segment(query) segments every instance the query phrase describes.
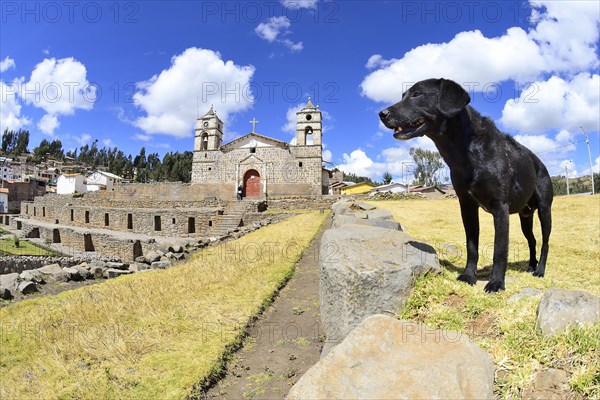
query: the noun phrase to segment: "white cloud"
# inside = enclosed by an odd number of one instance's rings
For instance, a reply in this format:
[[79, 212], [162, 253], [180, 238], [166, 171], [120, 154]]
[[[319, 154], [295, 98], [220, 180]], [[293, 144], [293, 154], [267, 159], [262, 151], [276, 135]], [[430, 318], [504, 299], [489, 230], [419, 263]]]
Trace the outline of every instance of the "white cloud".
[[286, 8], [291, 9], [303, 9], [301, 8], [313, 9], [317, 7], [318, 1], [319, 0], [281, 0], [282, 5]]
[[4, 72], [12, 68], [15, 68], [16, 66], [14, 59], [12, 59], [7, 56], [4, 60], [0, 61], [0, 73]]
[[96, 97], [96, 88], [88, 83], [86, 67], [81, 63], [73, 58], [57, 59], [45, 59], [37, 65], [32, 72], [28, 82], [22, 83], [19, 94], [22, 100], [26, 103], [42, 109], [48, 114], [57, 115], [73, 115], [77, 109], [92, 110]]
[[[595, 174], [599, 174], [600, 172], [600, 156], [596, 158], [594, 163], [593, 166], [593, 171]], [[587, 164], [587, 168], [584, 169], [582, 173], [582, 175], [590, 175], [590, 169], [589, 164]], [[597, 194], [599, 190], [600, 192], [600, 188], [596, 187], [595, 186], [595, 191]]]
[[353, 173], [360, 176], [365, 176], [375, 180], [380, 180], [384, 172], [390, 172], [397, 181], [410, 183], [412, 181], [413, 161], [407, 149], [403, 147], [391, 147], [383, 150], [376, 158], [379, 161], [375, 161], [371, 158], [360, 148], [353, 151], [349, 154], [343, 153], [343, 163], [338, 165], [339, 169], [347, 173]]
[[255, 29], [256, 34], [261, 38], [270, 42], [275, 41], [280, 34], [285, 32], [291, 25], [290, 21], [286, 16], [270, 17], [267, 23], [260, 23]]
[[293, 52], [297, 52], [303, 50], [303, 42], [294, 42], [287, 38], [283, 39], [279, 39], [279, 37], [291, 33], [289, 30], [291, 23], [289, 19], [285, 16], [270, 17], [268, 21], [269, 22], [261, 23], [255, 28], [255, 33], [261, 38], [271, 43], [276, 42], [281, 43]]
[[17, 95], [19, 83], [17, 82], [7, 85], [2, 81], [0, 81], [0, 97], [1, 101], [0, 112], [0, 130], [2, 133], [6, 129], [13, 130], [17, 130], [31, 123], [31, 120], [24, 116], [21, 116], [21, 106], [17, 98]]
[[285, 132], [291, 133], [295, 135], [296, 131], [296, 125], [297, 119], [296, 115], [306, 104], [301, 103], [295, 106], [289, 108], [286, 113], [286, 118], [287, 122], [281, 129]]
[[148, 142], [153, 138], [149, 135], [141, 134], [137, 134], [132, 137], [135, 140], [144, 142]]
[[207, 111], [213, 103], [220, 118], [226, 125], [231, 114], [250, 108], [254, 100], [249, 84], [255, 70], [253, 66], [238, 66], [231, 60], [223, 61], [219, 52], [192, 47], [171, 58], [171, 66], [148, 80], [139, 83], [139, 91], [134, 94], [133, 98], [146, 115], [135, 119], [134, 125], [143, 130], [147, 135], [160, 133], [180, 137], [188, 137], [192, 134], [197, 114], [197, 99], [201, 104], [200, 114]]
[[114, 147], [115, 145], [110, 138], [107, 138], [102, 140], [103, 145], [108, 148]]
[[302, 42], [298, 42], [296, 43], [288, 39], [285, 39], [280, 42], [282, 43], [292, 51], [295, 52], [303, 50], [303, 44]]
[[40, 120], [37, 125], [38, 129], [43, 133], [50, 136], [54, 136], [54, 131], [60, 126], [60, 122], [55, 114], [45, 114]]
[[535, 26], [528, 31], [518, 27], [509, 28], [502, 36], [487, 38], [479, 31], [460, 32], [448, 43], [429, 43], [410, 50], [399, 59], [384, 60], [380, 54], [372, 55], [367, 63], [368, 68], [380, 67], [366, 76], [361, 84], [362, 94], [378, 102], [395, 102], [399, 100], [403, 91], [413, 83], [426, 78], [441, 77], [452, 79], [464, 85], [478, 83], [474, 90], [483, 90], [485, 84], [510, 80], [523, 81], [538, 79], [543, 73], [574, 73], [597, 67], [599, 63], [596, 54], [598, 35], [599, 10], [595, 2], [585, 1], [577, 2], [538, 1], [530, 3], [536, 14]]
[[[564, 164], [577, 149], [576, 143], [576, 135], [566, 130], [561, 130], [552, 138], [547, 135], [515, 135], [514, 138], [533, 152], [543, 161], [551, 176], [558, 175], [564, 175]], [[575, 171], [575, 166], [573, 165], [573, 171]]]
[[554, 76], [547, 80], [535, 82], [516, 99], [511, 99], [507, 101], [502, 112], [501, 121], [505, 127], [523, 132], [542, 132], [549, 129], [579, 129], [580, 125], [586, 129], [597, 131], [600, 127], [600, 75], [596, 74], [580, 73], [571, 80], [567, 80]]
[[91, 135], [84, 133], [78, 137], [73, 138], [82, 146], [88, 143], [89, 143], [92, 138]]
[[331, 162], [332, 160], [332, 153], [330, 150], [326, 149], [325, 148], [322, 152], [322, 157], [323, 161], [327, 162]]

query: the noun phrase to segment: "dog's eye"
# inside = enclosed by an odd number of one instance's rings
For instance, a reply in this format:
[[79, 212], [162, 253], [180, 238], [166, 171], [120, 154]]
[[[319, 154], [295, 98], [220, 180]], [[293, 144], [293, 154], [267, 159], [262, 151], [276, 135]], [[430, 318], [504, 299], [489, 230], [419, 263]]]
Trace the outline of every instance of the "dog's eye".
[[423, 95], [423, 93], [419, 92], [415, 92], [410, 96], [413, 98], [419, 97]]

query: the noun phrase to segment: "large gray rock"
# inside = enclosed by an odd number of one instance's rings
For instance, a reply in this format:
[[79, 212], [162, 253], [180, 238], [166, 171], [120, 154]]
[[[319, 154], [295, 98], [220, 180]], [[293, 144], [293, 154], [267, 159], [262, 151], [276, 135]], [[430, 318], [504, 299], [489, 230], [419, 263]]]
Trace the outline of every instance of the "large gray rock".
[[286, 399], [443, 399], [493, 399], [494, 366], [489, 356], [480, 348], [469, 340], [468, 336], [458, 332], [434, 330], [423, 325], [397, 319], [383, 315], [375, 315], [366, 319], [324, 358], [308, 370], [290, 390]]
[[118, 277], [122, 275], [127, 275], [133, 273], [133, 271], [112, 268], [108, 268], [104, 273], [104, 277], [107, 278], [114, 278]]
[[55, 282], [68, 282], [68, 275], [64, 272], [62, 267], [58, 264], [51, 264], [46, 266], [38, 268], [37, 271], [42, 272], [43, 277], [46, 281]]
[[91, 275], [91, 279], [96, 278], [101, 278], [104, 276], [104, 272], [109, 268], [97, 264], [95, 265], [91, 264], [90, 267], [89, 271]]
[[523, 391], [523, 398], [529, 400], [560, 400], [572, 398], [575, 399], [579, 397], [570, 396], [570, 388], [568, 375], [565, 370], [555, 369], [548, 369], [537, 373], [534, 377], [530, 385]]
[[21, 281], [29, 281], [33, 282], [37, 284], [41, 284], [45, 283], [44, 278], [43, 280], [43, 275], [40, 271], [36, 270], [28, 270], [21, 272], [20, 277]]
[[11, 291], [7, 288], [3, 287], [5, 286], [0, 285], [0, 299], [7, 300], [9, 300], [13, 297]]
[[375, 210], [369, 211], [367, 214], [367, 218], [372, 220], [376, 219], [389, 220], [393, 220], [393, 217], [390, 211], [381, 209], [377, 209]]
[[354, 214], [354, 211], [350, 208], [353, 204], [350, 202], [344, 201], [340, 201], [333, 204], [332, 205], [332, 210], [334, 215], [350, 215]]
[[159, 261], [161, 257], [162, 254], [161, 254], [156, 251], [150, 251], [144, 255], [146, 259], [146, 263], [150, 264], [156, 261]]
[[19, 290], [22, 294], [26, 295], [34, 293], [38, 291], [36, 284], [30, 281], [24, 281], [18, 284], [18, 292]]
[[121, 262], [107, 262], [106, 264], [107, 268], [126, 270], [127, 270], [129, 265], [125, 263]]
[[342, 228], [328, 230], [322, 235], [320, 254], [320, 300], [322, 321], [328, 340], [339, 341], [368, 316], [385, 312], [397, 313], [401, 311], [412, 291], [415, 278], [430, 271], [440, 272], [439, 262], [435, 251], [431, 246], [414, 241], [403, 232], [380, 228], [357, 225], [347, 225]]
[[151, 268], [154, 269], [163, 269], [171, 267], [172, 265], [170, 261], [156, 261], [151, 264]]
[[12, 291], [16, 290], [21, 279], [18, 273], [8, 273], [10, 274], [6, 274], [0, 275], [0, 286], [1, 286], [11, 291]]
[[71, 281], [80, 281], [84, 279], [83, 277], [77, 269], [69, 267], [64, 267], [63, 270], [67, 275], [68, 280]]
[[592, 324], [600, 319], [600, 298], [584, 291], [569, 290], [556, 288], [546, 289], [541, 299], [538, 309], [536, 323], [540, 330], [545, 334], [554, 334], [565, 330], [571, 325], [580, 325]]
[[355, 202], [353, 205], [354, 208], [357, 208], [366, 211], [368, 211], [376, 209], [377, 208], [373, 205], [362, 202]]
[[93, 279], [94, 277], [90, 270], [80, 265], [75, 265], [77, 266], [72, 267], [77, 270], [80, 276], [84, 279]]
[[401, 226], [398, 222], [390, 220], [378, 219], [366, 219], [357, 217], [350, 215], [338, 215], [334, 217], [332, 224], [332, 228], [339, 228], [346, 225], [364, 225], [378, 227], [387, 229], [398, 230], [402, 230]]
[[133, 272], [138, 272], [142, 271], [147, 270], [150, 268], [148, 264], [135, 262], [131, 264], [130, 264], [128, 269]]

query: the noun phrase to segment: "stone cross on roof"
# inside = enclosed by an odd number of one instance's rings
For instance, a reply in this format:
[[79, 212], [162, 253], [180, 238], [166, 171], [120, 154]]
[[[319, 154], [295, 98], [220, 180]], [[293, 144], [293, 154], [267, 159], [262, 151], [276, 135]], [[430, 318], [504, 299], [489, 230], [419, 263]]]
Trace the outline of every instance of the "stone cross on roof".
[[261, 121], [259, 121], [254, 118], [250, 121], [249, 121], [252, 125], [252, 132], [250, 133], [255, 133], [255, 130], [256, 124], [260, 122]]

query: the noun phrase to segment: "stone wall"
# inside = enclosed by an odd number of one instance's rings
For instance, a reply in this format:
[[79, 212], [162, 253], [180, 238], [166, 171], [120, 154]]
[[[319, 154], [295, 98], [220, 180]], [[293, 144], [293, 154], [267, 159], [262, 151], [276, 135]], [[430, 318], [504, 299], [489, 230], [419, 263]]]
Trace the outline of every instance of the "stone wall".
[[75, 205], [71, 202], [63, 204], [53, 203], [36, 202], [24, 204], [24, 215], [32, 219], [53, 224], [63, 224], [89, 228], [106, 229], [110, 230], [145, 234], [150, 233], [163, 236], [196, 237], [205, 234], [211, 228], [217, 217], [223, 213], [223, 208], [210, 208], [196, 209], [192, 208], [178, 209], [166, 209], [136, 208], [137, 203], [130, 204], [130, 208], [114, 208], [95, 206], [85, 206]]
[[98, 258], [99, 257], [59, 257], [25, 256], [3, 256], [0, 262], [0, 275], [12, 273], [20, 273], [24, 271], [39, 268], [48, 265], [57, 263], [63, 267], [69, 267]]
[[155, 238], [150, 238], [143, 240], [129, 239], [126, 237], [119, 237], [115, 235], [109, 235], [99, 232], [75, 227], [71, 228], [63, 226], [59, 227], [55, 227], [47, 224], [41, 225], [35, 221], [30, 222], [26, 220], [21, 220], [21, 227], [23, 234], [26, 238], [38, 238], [47, 243], [59, 243], [64, 253], [68, 256], [82, 253], [80, 252], [95, 253], [128, 262], [134, 261], [136, 257], [140, 256], [151, 250], [155, 250], [161, 243], [156, 242]]

